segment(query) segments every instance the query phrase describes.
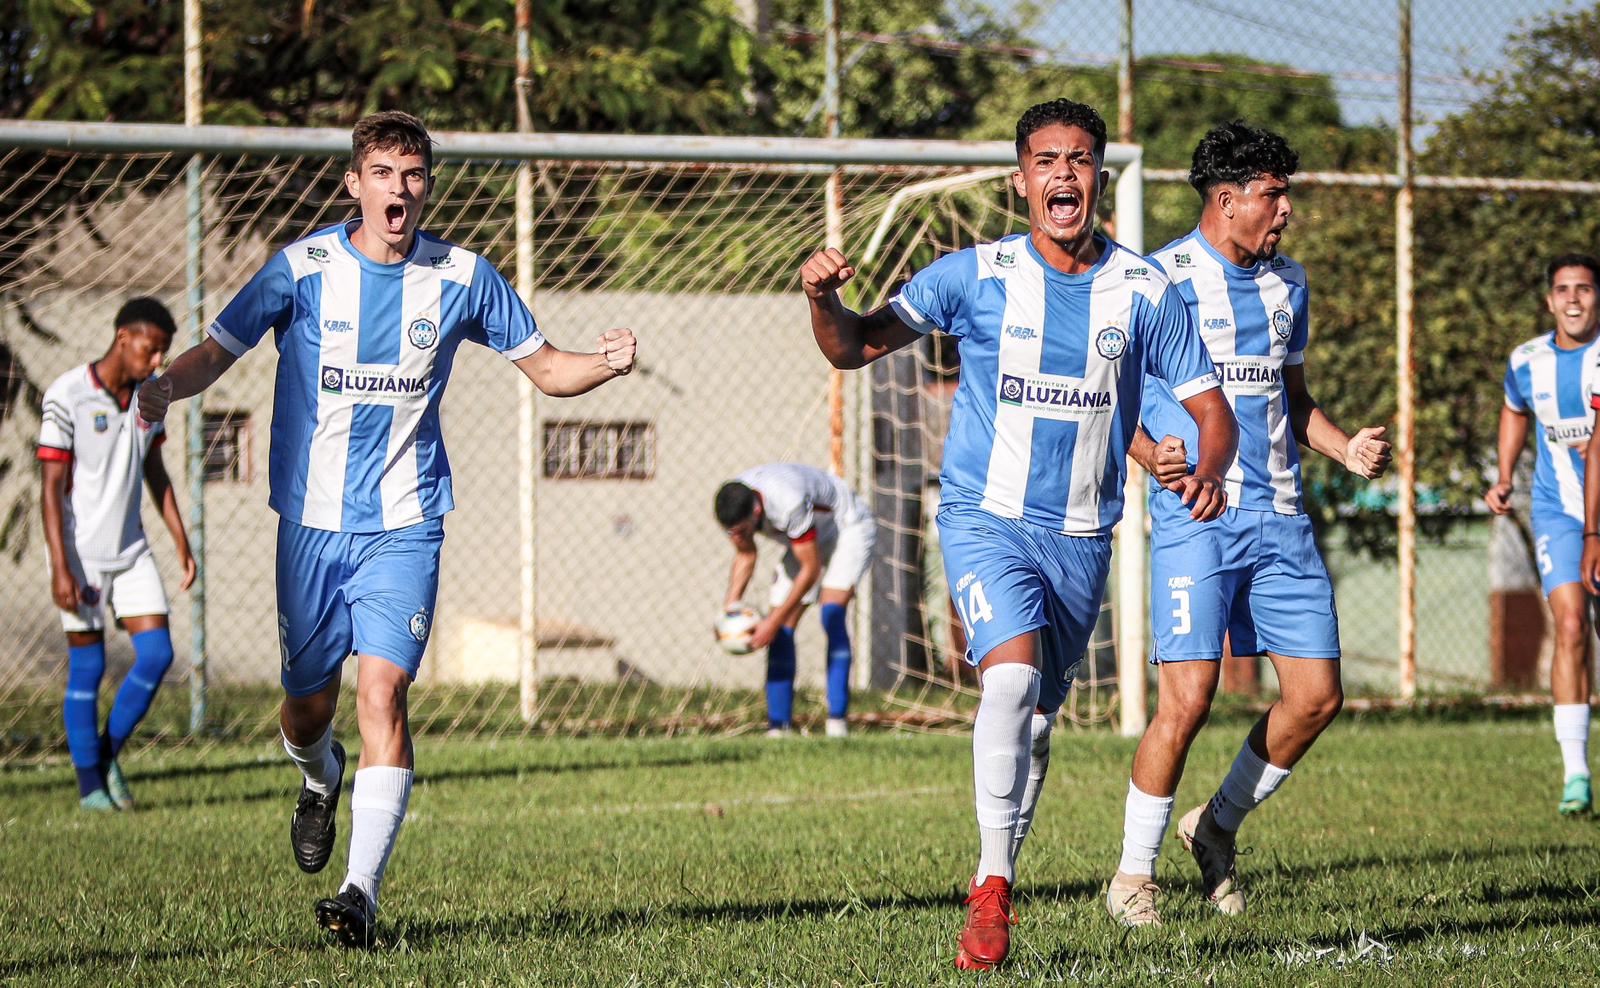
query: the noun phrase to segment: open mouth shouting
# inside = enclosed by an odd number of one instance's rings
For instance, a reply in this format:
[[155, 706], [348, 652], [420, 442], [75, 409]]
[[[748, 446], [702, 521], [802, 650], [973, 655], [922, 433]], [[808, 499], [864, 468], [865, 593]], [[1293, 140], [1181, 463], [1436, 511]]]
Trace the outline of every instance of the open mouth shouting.
[[1082, 201], [1076, 192], [1062, 190], [1050, 194], [1046, 200], [1047, 213], [1052, 224], [1062, 228], [1076, 226], [1082, 217]]
[[406, 217], [406, 210], [403, 204], [397, 203], [390, 203], [385, 208], [384, 215], [386, 230], [390, 235], [398, 236], [403, 233]]

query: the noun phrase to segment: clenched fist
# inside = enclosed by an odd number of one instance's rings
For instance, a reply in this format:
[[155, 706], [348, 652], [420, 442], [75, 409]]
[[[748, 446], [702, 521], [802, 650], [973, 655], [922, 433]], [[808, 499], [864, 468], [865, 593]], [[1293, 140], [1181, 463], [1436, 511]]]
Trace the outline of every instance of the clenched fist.
[[609, 368], [618, 376], [626, 375], [633, 369], [637, 347], [636, 340], [631, 330], [625, 329], [611, 329], [600, 335], [598, 343], [598, 352], [602, 354]]
[[833, 293], [854, 277], [856, 270], [841, 251], [829, 248], [813, 254], [801, 267], [802, 288], [810, 299], [821, 299]]
[[156, 423], [162, 422], [172, 400], [172, 385], [165, 376], [148, 380], [141, 385], [138, 392], [139, 416], [147, 422]]
[[1369, 427], [1362, 429], [1350, 439], [1346, 449], [1345, 464], [1349, 471], [1365, 479], [1375, 479], [1385, 472], [1391, 461], [1391, 444], [1381, 438], [1385, 432], [1385, 427]]

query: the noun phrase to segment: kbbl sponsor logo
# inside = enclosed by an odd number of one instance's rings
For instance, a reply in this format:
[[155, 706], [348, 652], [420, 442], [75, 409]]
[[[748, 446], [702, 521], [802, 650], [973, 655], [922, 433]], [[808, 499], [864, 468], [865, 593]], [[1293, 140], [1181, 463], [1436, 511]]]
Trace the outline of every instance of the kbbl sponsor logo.
[[353, 331], [353, 322], [346, 320], [339, 320], [329, 319], [324, 321], [324, 331], [331, 333], [343, 333]]
[[1033, 327], [1018, 325], [1007, 325], [1004, 330], [1004, 335], [1009, 338], [1020, 340], [1029, 340], [1037, 338], [1039, 334]]

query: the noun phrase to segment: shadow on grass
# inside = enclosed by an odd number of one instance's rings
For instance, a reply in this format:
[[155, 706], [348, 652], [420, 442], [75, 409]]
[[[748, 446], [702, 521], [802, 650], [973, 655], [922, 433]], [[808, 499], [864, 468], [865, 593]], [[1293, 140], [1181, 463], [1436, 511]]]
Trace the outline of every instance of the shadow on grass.
[[[673, 754], [662, 757], [614, 758], [558, 763], [513, 763], [471, 767], [431, 769], [425, 761], [416, 781], [431, 784], [479, 781], [531, 775], [553, 775], [620, 770], [690, 767], [725, 764], [759, 758], [764, 752], [731, 748], [694, 755]], [[129, 785], [136, 788], [147, 783], [189, 781], [266, 770], [277, 772], [293, 771], [287, 758], [262, 761], [254, 759], [188, 766], [172, 766], [143, 772], [131, 765], [124, 766]], [[0, 776], [0, 795], [72, 788], [71, 778], [64, 769], [40, 778], [7, 780]], [[255, 794], [232, 797], [220, 794], [210, 794], [197, 799], [173, 798], [140, 799], [140, 805], [152, 808], [224, 803], [233, 800], [248, 802], [262, 797]], [[352, 761], [359, 752], [351, 752]]]

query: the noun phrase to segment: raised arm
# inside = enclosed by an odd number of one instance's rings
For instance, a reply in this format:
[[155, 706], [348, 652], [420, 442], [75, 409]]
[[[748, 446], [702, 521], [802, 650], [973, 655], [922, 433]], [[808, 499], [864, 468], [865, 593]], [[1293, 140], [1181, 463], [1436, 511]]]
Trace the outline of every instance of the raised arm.
[[905, 324], [887, 305], [863, 314], [858, 314], [844, 305], [837, 291], [855, 275], [855, 269], [840, 251], [830, 248], [812, 255], [801, 268], [802, 286], [808, 300], [813, 333], [819, 348], [834, 367], [842, 369], [859, 368], [914, 341], [921, 334]]
[[1382, 475], [1391, 462], [1391, 445], [1382, 439], [1385, 427], [1365, 427], [1351, 437], [1333, 423], [1310, 395], [1306, 380], [1304, 364], [1290, 364], [1283, 367], [1284, 383], [1289, 402], [1291, 425], [1298, 442], [1344, 465], [1350, 472], [1366, 479], [1373, 479]]
[[148, 422], [162, 422], [171, 402], [191, 397], [207, 389], [235, 363], [237, 357], [214, 338], [209, 337], [173, 360], [164, 374], [143, 384], [138, 390], [139, 416]]
[[516, 360], [515, 364], [543, 394], [554, 397], [569, 397], [583, 394], [614, 378], [628, 374], [633, 368], [637, 346], [632, 330], [612, 329], [601, 334], [597, 342], [597, 353], [583, 353], [563, 351], [548, 342], [527, 356]]
[[[1511, 500], [1516, 463], [1525, 444], [1529, 428], [1529, 415], [1502, 404], [1499, 421], [1497, 449], [1497, 482], [1489, 488], [1484, 497], [1486, 503], [1493, 513], [1500, 515], [1510, 514], [1512, 509]], [[1586, 486], [1586, 503], [1588, 498]]]

